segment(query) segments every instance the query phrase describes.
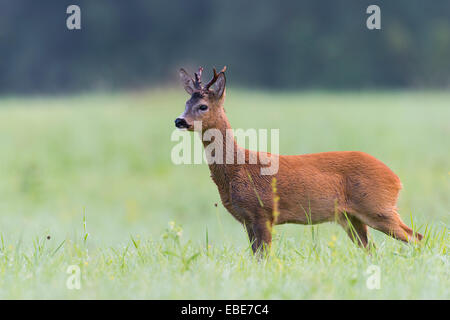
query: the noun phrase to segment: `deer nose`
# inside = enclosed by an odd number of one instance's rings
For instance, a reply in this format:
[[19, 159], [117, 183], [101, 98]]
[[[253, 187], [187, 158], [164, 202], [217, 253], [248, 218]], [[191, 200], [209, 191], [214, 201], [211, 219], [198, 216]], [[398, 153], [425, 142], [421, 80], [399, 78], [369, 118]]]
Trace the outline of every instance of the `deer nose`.
[[189, 127], [185, 119], [181, 118], [177, 118], [176, 120], [175, 118], [175, 126], [178, 128], [187, 128]]

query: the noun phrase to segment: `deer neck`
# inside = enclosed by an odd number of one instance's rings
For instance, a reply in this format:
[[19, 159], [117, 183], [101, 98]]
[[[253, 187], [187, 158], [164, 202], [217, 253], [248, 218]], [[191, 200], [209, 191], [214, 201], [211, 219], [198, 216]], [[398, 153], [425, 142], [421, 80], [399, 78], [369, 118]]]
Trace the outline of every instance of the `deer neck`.
[[[205, 150], [210, 149], [210, 150], [215, 149], [214, 156], [216, 151], [218, 153], [216, 159], [222, 161], [215, 161], [212, 163], [208, 163], [211, 173], [211, 177], [221, 191], [229, 188], [229, 184], [233, 175], [237, 169], [235, 162], [237, 155], [237, 149], [239, 148], [234, 138], [231, 126], [226, 116], [223, 114], [221, 119], [217, 124], [214, 132], [214, 136], [220, 133], [221, 138], [212, 138], [210, 142], [207, 138], [209, 138], [206, 130], [202, 132], [202, 140]], [[233, 161], [229, 161], [231, 156], [235, 160]]]

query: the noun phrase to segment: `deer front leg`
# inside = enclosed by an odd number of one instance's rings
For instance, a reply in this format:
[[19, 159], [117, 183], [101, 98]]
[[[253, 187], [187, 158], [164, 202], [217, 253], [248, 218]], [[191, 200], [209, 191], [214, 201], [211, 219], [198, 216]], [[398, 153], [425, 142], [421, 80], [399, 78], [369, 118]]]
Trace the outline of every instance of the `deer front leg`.
[[246, 229], [249, 237], [250, 242], [252, 245], [252, 249], [254, 254], [260, 253], [264, 255], [268, 253], [270, 248], [272, 237], [269, 227], [268, 221], [264, 220], [259, 220], [249, 224], [245, 224]]

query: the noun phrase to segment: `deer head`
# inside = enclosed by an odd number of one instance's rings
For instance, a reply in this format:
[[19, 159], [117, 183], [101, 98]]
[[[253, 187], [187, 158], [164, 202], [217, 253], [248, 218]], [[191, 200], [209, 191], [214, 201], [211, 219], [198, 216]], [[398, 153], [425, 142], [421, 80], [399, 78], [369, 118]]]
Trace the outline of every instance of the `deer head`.
[[201, 79], [203, 68], [200, 67], [198, 71], [194, 74], [194, 78], [190, 77], [184, 69], [180, 69], [179, 73], [182, 82], [186, 91], [191, 97], [186, 103], [184, 112], [175, 120], [175, 127], [182, 129], [186, 129], [190, 131], [194, 131], [194, 121], [201, 121], [203, 131], [211, 128], [215, 128], [219, 127], [224, 118], [224, 113], [223, 104], [225, 96], [225, 87], [226, 81], [225, 74], [226, 66], [218, 73], [213, 68], [213, 77], [206, 85], [202, 85]]

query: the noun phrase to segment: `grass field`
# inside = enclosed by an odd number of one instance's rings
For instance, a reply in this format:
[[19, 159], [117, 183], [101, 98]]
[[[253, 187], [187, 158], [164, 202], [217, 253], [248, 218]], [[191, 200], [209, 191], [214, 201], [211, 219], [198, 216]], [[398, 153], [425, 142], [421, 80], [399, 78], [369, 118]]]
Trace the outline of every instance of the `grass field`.
[[[280, 153], [295, 154], [340, 150], [358, 150], [370, 153], [389, 165], [400, 177], [404, 185], [398, 206], [404, 221], [422, 232], [427, 236], [421, 245], [405, 245], [371, 229], [371, 234], [378, 248], [370, 255], [355, 247], [338, 225], [300, 226], [276, 226], [272, 254], [268, 260], [258, 261], [252, 257], [244, 230], [222, 206], [206, 165], [174, 165], [171, 161], [173, 121], [183, 110], [186, 97], [181, 90], [159, 90], [122, 94], [94, 94], [69, 97], [0, 98], [0, 298], [73, 298], [258, 299], [371, 299], [450, 298], [449, 254], [450, 164], [450, 93], [437, 92], [295, 93], [244, 92], [230, 88], [226, 104], [227, 113], [234, 128], [280, 128]], [[81, 289], [69, 290], [66, 285], [69, 265], [78, 265], [81, 272]], [[371, 264], [380, 267], [380, 288], [372, 290], [366, 286]]]

